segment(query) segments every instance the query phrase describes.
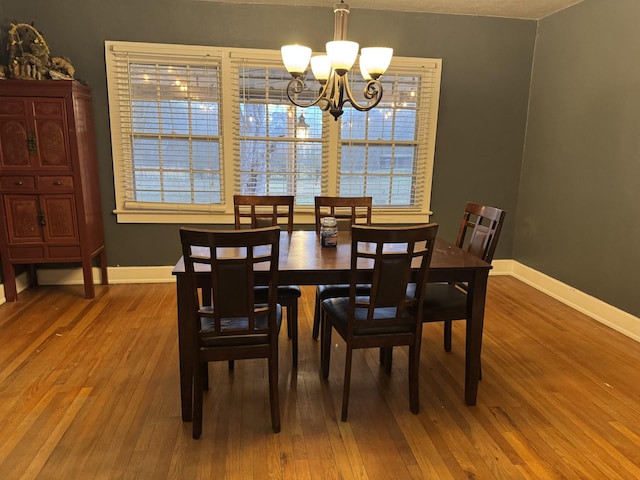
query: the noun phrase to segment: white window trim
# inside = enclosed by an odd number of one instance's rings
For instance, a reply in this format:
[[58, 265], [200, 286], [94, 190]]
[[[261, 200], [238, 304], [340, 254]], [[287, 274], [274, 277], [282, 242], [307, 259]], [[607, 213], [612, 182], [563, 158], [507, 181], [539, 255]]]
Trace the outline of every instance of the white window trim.
[[[208, 55], [221, 61], [222, 98], [221, 102], [222, 122], [221, 128], [222, 140], [221, 146], [225, 197], [226, 201], [221, 205], [212, 205], [206, 212], [167, 210], [161, 207], [156, 210], [124, 208], [124, 173], [119, 155], [121, 150], [120, 119], [117, 98], [109, 94], [110, 119], [116, 207], [113, 211], [119, 223], [233, 224], [234, 158], [236, 136], [225, 133], [233, 117], [233, 102], [223, 100], [231, 97], [231, 83], [227, 77], [232, 73], [231, 57], [239, 55], [272, 61], [280, 59], [279, 51], [269, 50], [229, 48], [183, 45], [112, 41], [105, 41], [105, 51], [108, 91], [115, 91], [114, 75], [109, 75], [115, 67], [115, 52], [119, 50], [139, 54], [156, 54], [160, 52], [172, 55]], [[435, 141], [439, 103], [442, 60], [404, 57], [393, 57], [390, 68], [393, 72], [412, 71], [422, 68], [430, 68], [434, 70], [432, 87], [435, 94], [430, 97], [428, 124], [427, 131], [431, 134], [423, 144], [426, 149], [425, 174], [421, 207], [413, 209], [385, 207], [373, 210], [374, 222], [396, 224], [426, 222], [431, 214], [430, 203], [435, 151]], [[337, 190], [338, 149], [330, 151], [326, 195], [335, 195]], [[312, 207], [296, 207], [296, 223], [312, 225], [315, 221]], [[338, 144], [339, 124], [332, 119], [327, 120], [329, 143]]]

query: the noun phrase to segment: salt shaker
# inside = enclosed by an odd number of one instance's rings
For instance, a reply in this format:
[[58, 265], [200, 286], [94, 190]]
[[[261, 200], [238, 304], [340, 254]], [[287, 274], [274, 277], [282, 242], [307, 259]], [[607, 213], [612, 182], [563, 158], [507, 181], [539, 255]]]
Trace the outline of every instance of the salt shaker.
[[337, 221], [335, 217], [325, 217], [321, 219], [321, 230], [320, 228], [321, 246], [324, 247], [337, 247], [337, 234], [338, 232]]

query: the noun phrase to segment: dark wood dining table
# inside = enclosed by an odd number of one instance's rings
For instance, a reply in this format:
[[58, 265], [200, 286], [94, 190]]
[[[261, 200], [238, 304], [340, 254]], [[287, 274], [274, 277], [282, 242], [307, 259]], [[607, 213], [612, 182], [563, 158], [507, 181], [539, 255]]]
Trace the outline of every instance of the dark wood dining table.
[[[467, 405], [475, 405], [480, 374], [480, 362], [484, 317], [485, 300], [488, 276], [491, 265], [441, 238], [437, 238], [428, 278], [428, 282], [468, 282], [468, 308], [470, 315], [466, 325], [465, 377], [465, 401]], [[343, 283], [349, 283], [351, 244], [350, 231], [339, 231], [337, 248], [321, 247], [319, 238], [315, 231], [295, 231], [291, 234], [280, 232], [279, 284], [313, 285]], [[187, 287], [183, 259], [179, 258], [172, 272], [176, 277], [181, 404], [183, 421], [192, 421], [193, 375], [193, 362], [190, 345], [192, 328], [196, 325], [189, 299], [192, 294]], [[365, 270], [362, 281], [367, 282]]]

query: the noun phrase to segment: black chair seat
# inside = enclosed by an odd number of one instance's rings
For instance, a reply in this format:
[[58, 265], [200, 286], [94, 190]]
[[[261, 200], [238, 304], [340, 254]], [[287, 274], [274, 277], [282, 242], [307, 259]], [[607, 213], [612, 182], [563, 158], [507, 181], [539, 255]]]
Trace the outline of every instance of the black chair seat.
[[[328, 298], [337, 297], [348, 297], [349, 293], [349, 284], [328, 284], [324, 285], [317, 285], [317, 295], [320, 301], [324, 300]], [[366, 295], [369, 293], [371, 286], [370, 284], [358, 284], [356, 287], [356, 295]]]
[[[253, 335], [232, 335], [234, 331], [247, 331], [248, 327], [248, 318], [234, 318], [222, 319], [220, 327], [222, 335], [215, 332], [215, 323], [212, 317], [200, 317], [202, 345], [205, 347], [220, 347], [243, 346], [264, 344], [267, 340], [268, 324], [268, 315], [256, 317], [255, 322], [256, 329], [264, 330], [265, 334], [257, 333]], [[277, 327], [279, 332], [282, 322], [282, 308], [278, 303], [276, 314]], [[212, 307], [207, 307], [200, 310], [213, 312]], [[211, 332], [211, 336], [207, 336], [207, 332]]]
[[[301, 290], [299, 286], [293, 285], [283, 285], [277, 287], [278, 299], [287, 298], [296, 298], [296, 299], [301, 297]], [[269, 289], [265, 286], [256, 286], [255, 289], [255, 296], [256, 302], [261, 302], [266, 301], [266, 295]]]
[[[327, 313], [331, 314], [333, 318], [333, 326], [339, 331], [346, 331], [349, 320], [349, 297], [340, 297], [336, 298], [328, 298], [322, 302], [323, 307]], [[399, 319], [395, 319], [394, 323], [390, 324], [372, 327], [354, 327], [354, 335], [378, 335], [389, 334], [412, 333], [415, 329], [415, 323], [403, 325], [399, 323]], [[395, 318], [396, 308], [394, 307], [376, 308], [373, 317], [374, 320], [379, 320]], [[355, 308], [355, 313], [353, 321], [356, 323], [367, 321], [367, 310], [364, 308]], [[404, 318], [411, 319], [415, 319], [415, 311], [412, 316], [408, 311], [405, 311]], [[356, 297], [356, 301], [361, 302], [368, 301], [368, 297]]]
[[[467, 313], [467, 296], [464, 290], [455, 284], [441, 283], [428, 283], [425, 288], [423, 315], [423, 322], [435, 322], [466, 319]], [[407, 290], [407, 297], [413, 297], [415, 289], [415, 284], [410, 284]]]

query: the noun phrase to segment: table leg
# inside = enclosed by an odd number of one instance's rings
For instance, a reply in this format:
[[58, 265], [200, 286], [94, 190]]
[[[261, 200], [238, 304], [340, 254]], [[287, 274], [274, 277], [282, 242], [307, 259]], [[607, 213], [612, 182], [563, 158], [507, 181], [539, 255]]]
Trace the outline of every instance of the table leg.
[[191, 358], [189, 344], [191, 340], [190, 336], [189, 325], [190, 312], [189, 305], [189, 291], [187, 282], [183, 275], [178, 275], [176, 280], [177, 296], [178, 336], [179, 359], [180, 381], [180, 391], [182, 414], [183, 421], [192, 421], [193, 386], [193, 362]]
[[469, 284], [467, 307], [470, 311], [467, 317], [466, 328], [465, 382], [465, 403], [472, 406], [476, 404], [478, 385], [480, 374], [481, 351], [483, 330], [485, 301], [488, 275], [488, 270], [477, 270], [472, 281]]

